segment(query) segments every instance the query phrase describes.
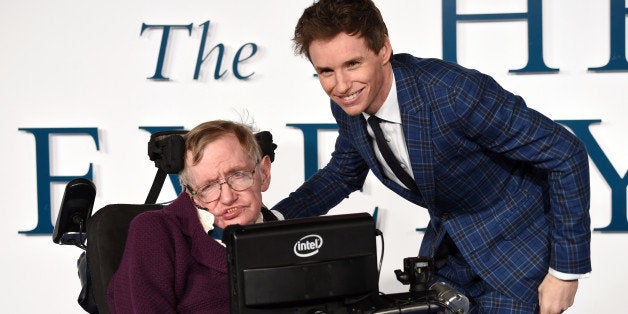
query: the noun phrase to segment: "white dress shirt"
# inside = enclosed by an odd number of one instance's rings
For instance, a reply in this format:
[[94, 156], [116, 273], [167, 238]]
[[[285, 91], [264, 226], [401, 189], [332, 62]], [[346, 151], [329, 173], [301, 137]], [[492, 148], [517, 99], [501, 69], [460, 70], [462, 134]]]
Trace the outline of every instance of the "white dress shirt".
[[[407, 148], [403, 132], [395, 81], [393, 73], [392, 85], [385, 102], [375, 115], [383, 121], [379, 123], [390, 148], [403, 169], [414, 179]], [[372, 128], [367, 123], [367, 130], [373, 143], [374, 151], [376, 157], [383, 169], [385, 176], [400, 185], [405, 186], [395, 175], [381, 153], [376, 141]], [[363, 112], [364, 117], [367, 119], [371, 116]]]

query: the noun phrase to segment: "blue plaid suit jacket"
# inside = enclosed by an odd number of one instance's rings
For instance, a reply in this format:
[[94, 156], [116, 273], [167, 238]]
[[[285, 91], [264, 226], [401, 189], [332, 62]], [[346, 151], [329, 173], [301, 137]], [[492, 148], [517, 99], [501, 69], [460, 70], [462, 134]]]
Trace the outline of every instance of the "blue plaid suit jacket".
[[503, 293], [527, 302], [537, 302], [537, 288], [550, 267], [563, 273], [582, 274], [590, 271], [590, 237], [588, 157], [584, 146], [572, 133], [541, 114], [527, 107], [522, 98], [503, 89], [490, 76], [436, 59], [420, 59], [406, 54], [394, 55], [391, 61], [395, 77], [403, 129], [414, 176], [421, 195], [416, 195], [383, 176], [375, 156], [363, 116], [349, 116], [332, 101], [331, 109], [339, 127], [339, 133], [330, 162], [293, 193], [274, 207], [289, 218], [324, 214], [348, 195], [362, 186], [369, 169], [389, 188], [411, 202], [426, 208], [431, 218], [420, 249], [420, 256], [433, 256], [445, 233], [449, 234], [468, 263], [486, 282]]

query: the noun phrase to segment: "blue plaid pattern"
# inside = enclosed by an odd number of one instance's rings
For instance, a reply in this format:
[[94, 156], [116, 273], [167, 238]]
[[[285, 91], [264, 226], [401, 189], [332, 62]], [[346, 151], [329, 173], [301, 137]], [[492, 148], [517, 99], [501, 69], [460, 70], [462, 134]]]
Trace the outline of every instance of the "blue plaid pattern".
[[480, 278], [464, 259], [458, 250], [454, 250], [442, 260], [438, 260], [437, 264], [441, 264], [436, 281], [443, 281], [448, 283], [469, 298], [470, 304], [469, 313], [496, 313], [513, 314], [517, 313], [526, 314], [538, 313], [539, 307], [538, 303], [528, 303], [508, 296], [496, 290], [485, 281]]
[[330, 162], [293, 193], [274, 207], [288, 218], [323, 214], [362, 186], [369, 169], [389, 188], [408, 200], [428, 209], [431, 219], [421, 246], [420, 256], [433, 256], [445, 233], [449, 234], [474, 272], [499, 292], [515, 299], [534, 304], [538, 301], [537, 288], [550, 267], [564, 273], [582, 274], [590, 271], [589, 169], [586, 148], [576, 137], [561, 126], [527, 106], [522, 98], [505, 90], [489, 76], [438, 59], [421, 59], [405, 54], [392, 56], [392, 64], [396, 81], [403, 128], [416, 183], [422, 193], [419, 197], [384, 177], [376, 159], [366, 129], [366, 120], [360, 115], [351, 117], [332, 101], [331, 109], [339, 127], [339, 135]]

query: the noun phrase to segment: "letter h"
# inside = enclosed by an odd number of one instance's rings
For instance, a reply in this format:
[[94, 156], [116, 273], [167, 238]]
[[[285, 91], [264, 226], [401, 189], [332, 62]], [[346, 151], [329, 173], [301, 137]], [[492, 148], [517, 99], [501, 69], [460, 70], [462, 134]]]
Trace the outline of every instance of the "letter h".
[[443, 0], [442, 4], [443, 52], [443, 59], [452, 62], [457, 62], [457, 31], [456, 29], [458, 21], [495, 21], [518, 20], [527, 20], [528, 30], [528, 53], [529, 59], [527, 64], [524, 68], [516, 70], [508, 70], [512, 73], [543, 72], [557, 72], [559, 69], [550, 68], [545, 65], [543, 57], [542, 14], [542, 0], [528, 0], [527, 5], [528, 9], [527, 13], [465, 14], [457, 14], [456, 9], [456, 4], [457, 0]]

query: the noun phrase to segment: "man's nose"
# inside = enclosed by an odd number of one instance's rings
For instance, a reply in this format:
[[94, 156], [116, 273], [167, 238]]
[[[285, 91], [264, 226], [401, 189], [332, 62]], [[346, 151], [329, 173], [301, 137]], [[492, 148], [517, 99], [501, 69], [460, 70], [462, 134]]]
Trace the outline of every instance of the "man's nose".
[[341, 71], [338, 71], [335, 76], [336, 84], [336, 88], [337, 92], [341, 93], [345, 93], [349, 91], [351, 86], [351, 82], [349, 76]]
[[235, 195], [236, 191], [235, 191], [231, 188], [227, 182], [222, 182], [220, 185], [221, 192], [220, 195], [220, 199], [221, 203], [226, 204], [230, 204], [234, 201], [236, 197]]

